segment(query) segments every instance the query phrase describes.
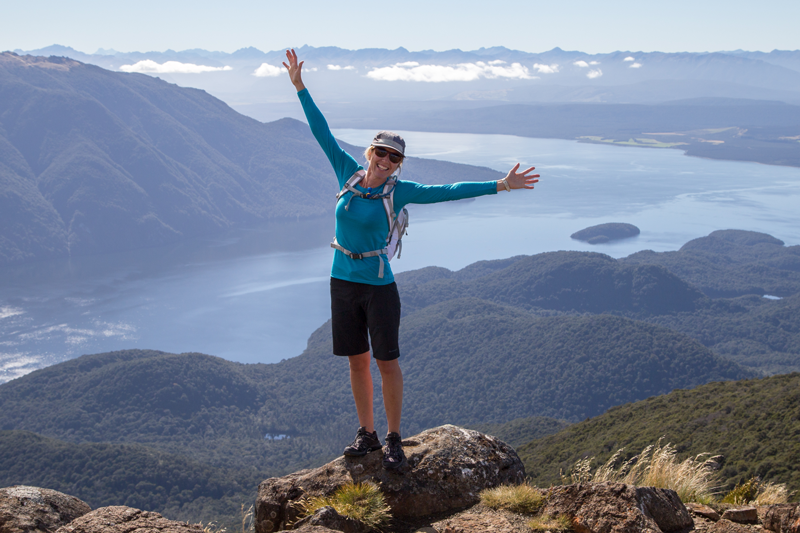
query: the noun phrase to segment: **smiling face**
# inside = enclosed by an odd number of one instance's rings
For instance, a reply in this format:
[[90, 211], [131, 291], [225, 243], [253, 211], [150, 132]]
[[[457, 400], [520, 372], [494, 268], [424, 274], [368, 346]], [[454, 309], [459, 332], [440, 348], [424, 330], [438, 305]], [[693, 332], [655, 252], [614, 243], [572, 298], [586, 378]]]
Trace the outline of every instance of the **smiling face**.
[[390, 159], [389, 154], [394, 154], [401, 156], [397, 151], [387, 148], [383, 148], [387, 153], [383, 157], [379, 157], [375, 150], [375, 147], [370, 147], [366, 155], [369, 162], [369, 167], [367, 172], [368, 176], [372, 176], [375, 181], [382, 182], [394, 174], [402, 163], [402, 160], [397, 163], [393, 163]]

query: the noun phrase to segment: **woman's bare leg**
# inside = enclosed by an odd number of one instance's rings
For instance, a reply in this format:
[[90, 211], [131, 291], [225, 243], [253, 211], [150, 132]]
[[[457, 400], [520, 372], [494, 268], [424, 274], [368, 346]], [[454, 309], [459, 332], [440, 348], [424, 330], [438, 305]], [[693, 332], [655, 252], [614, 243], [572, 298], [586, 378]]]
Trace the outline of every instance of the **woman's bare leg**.
[[360, 426], [365, 427], [368, 432], [372, 433], [374, 429], [373, 396], [373, 383], [370, 369], [371, 359], [371, 353], [368, 351], [361, 354], [348, 357], [349, 361], [351, 386], [353, 395], [355, 402]]
[[381, 374], [382, 382], [382, 390], [388, 425], [388, 431], [393, 432], [400, 433], [400, 426], [402, 409], [403, 391], [403, 378], [398, 358], [390, 361], [386, 361], [376, 360]]

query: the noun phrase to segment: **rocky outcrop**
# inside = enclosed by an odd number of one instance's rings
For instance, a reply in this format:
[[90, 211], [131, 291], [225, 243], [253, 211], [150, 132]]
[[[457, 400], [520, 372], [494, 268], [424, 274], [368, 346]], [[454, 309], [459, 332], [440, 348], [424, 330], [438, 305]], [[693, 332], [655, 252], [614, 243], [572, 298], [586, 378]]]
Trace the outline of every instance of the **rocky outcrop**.
[[150, 512], [124, 506], [110, 506], [98, 509], [82, 516], [57, 530], [57, 533], [203, 533], [203, 528], [199, 525], [169, 520], [154, 512]]
[[27, 486], [13, 486], [6, 488], [0, 489], [0, 533], [25, 533], [29, 532], [44, 533], [54, 533], [58, 528], [91, 511], [91, 507], [77, 498], [52, 490]]
[[373, 482], [380, 487], [394, 517], [399, 518], [427, 516], [465, 508], [478, 503], [480, 490], [502, 484], [519, 483], [525, 479], [524, 467], [513, 449], [498, 439], [472, 430], [467, 430], [451, 425], [446, 425], [423, 432], [403, 441], [408, 463], [395, 472], [382, 469], [380, 452], [373, 452], [361, 458], [341, 457], [317, 469], [302, 471], [279, 478], [270, 478], [260, 484], [256, 504], [256, 533], [270, 533], [284, 529], [297, 518], [297, 512], [291, 504], [302, 497], [331, 495], [339, 487], [349, 482]]
[[754, 524], [758, 522], [758, 513], [756, 507], [743, 507], [739, 508], [734, 508], [725, 510], [721, 518], [732, 522], [746, 524]]
[[750, 529], [742, 525], [726, 519], [721, 519], [704, 531], [707, 533], [752, 533]]
[[706, 505], [695, 503], [685, 503], [686, 508], [691, 512], [697, 515], [712, 521], [717, 521], [721, 518], [718, 512], [712, 508]]
[[669, 533], [692, 528], [693, 522], [688, 512], [674, 491], [649, 487], [636, 487], [619, 483], [590, 483], [553, 487], [549, 492], [542, 514], [551, 515], [566, 515], [573, 519], [573, 525], [576, 533]]
[[369, 533], [372, 529], [361, 522], [341, 515], [332, 507], [328, 506], [319, 509], [313, 514], [297, 522], [292, 528], [296, 530], [302, 530], [307, 526], [314, 526], [344, 533]]
[[763, 519], [763, 525], [764, 529], [778, 533], [800, 533], [800, 504], [796, 503], [792, 504], [783, 504], [773, 505], [768, 508]]

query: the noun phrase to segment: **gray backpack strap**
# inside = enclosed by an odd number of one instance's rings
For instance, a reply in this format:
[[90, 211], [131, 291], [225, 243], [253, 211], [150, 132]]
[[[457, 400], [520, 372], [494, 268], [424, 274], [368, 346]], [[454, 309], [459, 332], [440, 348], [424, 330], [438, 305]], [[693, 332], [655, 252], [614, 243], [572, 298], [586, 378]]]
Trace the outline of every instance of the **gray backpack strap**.
[[394, 189], [397, 183], [397, 179], [394, 175], [385, 183], [383, 192], [386, 196], [382, 198], [387, 217], [389, 229], [386, 239], [388, 245], [391, 241], [394, 226], [397, 217], [394, 211], [393, 197], [394, 193]]
[[361, 196], [362, 193], [354, 187], [365, 177], [366, 173], [363, 169], [360, 169], [347, 180], [340, 191], [336, 196], [337, 203], [342, 196], [348, 192], [352, 192], [353, 194], [346, 204], [345, 209], [349, 211], [349, 205], [355, 195]]

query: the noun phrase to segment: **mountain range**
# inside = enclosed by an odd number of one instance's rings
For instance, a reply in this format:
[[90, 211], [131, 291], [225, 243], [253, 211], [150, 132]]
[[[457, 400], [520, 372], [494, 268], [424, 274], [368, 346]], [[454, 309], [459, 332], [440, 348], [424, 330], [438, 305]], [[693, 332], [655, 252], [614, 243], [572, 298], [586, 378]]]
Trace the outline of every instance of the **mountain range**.
[[[726, 97], [800, 102], [800, 51], [684, 53], [617, 51], [603, 55], [557, 49], [535, 53], [496, 47], [467, 51], [409, 51], [404, 48], [347, 50], [343, 48], [302, 46], [296, 49], [305, 63], [308, 81], [326, 101], [351, 102], [398, 100], [406, 101], [423, 100], [628, 103], [650, 103], [697, 97]], [[54, 45], [42, 49], [16, 52], [20, 54], [64, 56], [112, 70], [149, 72], [181, 85], [203, 88], [233, 105], [258, 104], [291, 101], [291, 93], [286, 91], [281, 62], [285, 60], [284, 49], [264, 52], [251, 47], [227, 53], [196, 49], [180, 51], [122, 52], [107, 50], [86, 54], [64, 46]]]
[[[306, 125], [291, 118], [265, 124], [235, 112], [229, 106], [201, 90], [181, 88], [144, 74], [113, 72], [65, 58], [48, 58], [2, 53], [0, 61], [0, 264], [128, 250], [221, 232], [227, 228], [254, 226], [272, 221], [331, 214], [338, 185], [329, 164]], [[403, 177], [427, 183], [495, 180], [503, 176], [492, 170], [410, 157]], [[343, 143], [343, 147], [357, 156], [364, 150]]]

